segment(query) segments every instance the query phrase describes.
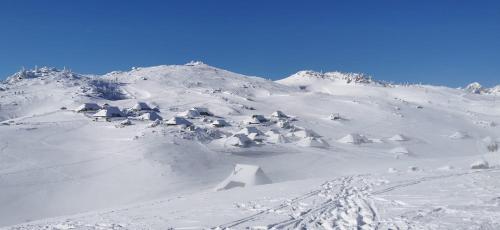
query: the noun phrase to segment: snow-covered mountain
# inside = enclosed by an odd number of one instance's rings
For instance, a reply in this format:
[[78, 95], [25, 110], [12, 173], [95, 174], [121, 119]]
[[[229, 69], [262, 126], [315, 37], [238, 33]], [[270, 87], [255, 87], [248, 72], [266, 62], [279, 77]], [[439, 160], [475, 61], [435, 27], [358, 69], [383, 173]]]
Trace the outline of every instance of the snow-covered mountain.
[[19, 71], [0, 85], [0, 225], [8, 229], [253, 229], [425, 229], [500, 228], [499, 177], [500, 108], [493, 89], [484, 90], [478, 83], [462, 89], [423, 85], [398, 85], [375, 80], [368, 75], [354, 73], [302, 71], [278, 81], [246, 76], [197, 62], [185, 64], [134, 68], [129, 71], [115, 71], [102, 76], [86, 75], [46, 67]]

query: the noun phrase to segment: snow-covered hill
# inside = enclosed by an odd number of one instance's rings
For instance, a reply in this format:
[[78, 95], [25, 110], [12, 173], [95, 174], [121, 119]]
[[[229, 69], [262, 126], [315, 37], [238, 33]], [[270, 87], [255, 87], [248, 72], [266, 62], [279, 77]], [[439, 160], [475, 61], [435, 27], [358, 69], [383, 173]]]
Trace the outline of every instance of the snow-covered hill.
[[480, 83], [476, 82], [474, 82], [465, 87], [465, 90], [470, 93], [478, 94], [482, 94], [499, 95], [500, 93], [500, 85], [490, 88], [486, 88], [481, 85]]
[[114, 72], [100, 76], [80, 75], [67, 70], [48, 68], [21, 71], [8, 78], [0, 87], [0, 225], [10, 229], [198, 229], [202, 228], [349, 229], [447, 229], [500, 227], [499, 181], [493, 179], [499, 174], [500, 107], [493, 93], [483, 93], [474, 86], [461, 89], [422, 85], [397, 85], [375, 80], [365, 74], [303, 71], [276, 82], [226, 71], [200, 62], [192, 62], [187, 64], [137, 68], [124, 72]]

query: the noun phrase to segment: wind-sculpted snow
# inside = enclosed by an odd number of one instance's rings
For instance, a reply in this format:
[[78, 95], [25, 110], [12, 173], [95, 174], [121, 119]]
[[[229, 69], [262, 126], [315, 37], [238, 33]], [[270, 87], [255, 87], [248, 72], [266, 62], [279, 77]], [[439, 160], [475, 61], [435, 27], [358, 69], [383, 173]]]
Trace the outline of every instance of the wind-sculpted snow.
[[[21, 71], [0, 84], [0, 226], [14, 225], [7, 229], [343, 229], [496, 229], [499, 225], [498, 179], [500, 132], [500, 111], [495, 94], [475, 92], [480, 88], [471, 86], [468, 90], [424, 85], [406, 85], [386, 84], [363, 74], [333, 72], [323, 73], [304, 71], [275, 82], [257, 77], [249, 77], [197, 62], [184, 65], [168, 65], [152, 67], [136, 67], [129, 71], [115, 71], [102, 76], [84, 75], [52, 68], [39, 68]], [[246, 173], [244, 178], [225, 180], [243, 165], [250, 165], [266, 178], [265, 183], [254, 183], [257, 173]], [[224, 189], [216, 189], [224, 181]]]

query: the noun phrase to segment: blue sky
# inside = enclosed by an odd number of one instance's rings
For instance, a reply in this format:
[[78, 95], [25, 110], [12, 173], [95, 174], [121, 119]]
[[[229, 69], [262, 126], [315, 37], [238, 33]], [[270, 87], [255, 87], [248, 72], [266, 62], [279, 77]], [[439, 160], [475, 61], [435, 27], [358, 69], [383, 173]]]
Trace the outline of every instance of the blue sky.
[[418, 82], [454, 86], [461, 86], [473, 81], [478, 81], [486, 85], [500, 84], [500, 1], [407, 1], [403, 0], [385, 1], [276, 1], [192, 0], [188, 1], [108, 0], [74, 0], [70, 1], [54, 0], [8, 0], [0, 2], [0, 77], [8, 76], [22, 67], [45, 66], [68, 67], [79, 73], [103, 73], [115, 70], [127, 70], [134, 66], [147, 66], [163, 64], [182, 64], [192, 60], [201, 60], [211, 65], [246, 74], [278, 79], [303, 69], [322, 71], [336, 70], [368, 73], [379, 79], [400, 82]]

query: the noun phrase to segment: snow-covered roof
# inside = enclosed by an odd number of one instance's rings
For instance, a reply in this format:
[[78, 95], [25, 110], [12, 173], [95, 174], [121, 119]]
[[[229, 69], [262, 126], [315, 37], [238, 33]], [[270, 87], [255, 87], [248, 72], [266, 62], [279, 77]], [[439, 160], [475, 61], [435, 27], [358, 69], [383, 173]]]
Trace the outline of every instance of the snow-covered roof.
[[338, 142], [342, 143], [357, 144], [367, 143], [370, 141], [363, 135], [358, 134], [352, 133], [354, 134], [349, 134], [346, 136], [338, 140]]
[[163, 118], [155, 112], [151, 111], [145, 113], [140, 116], [139, 115], [139, 119], [145, 120], [149, 120], [153, 121], [158, 120], [162, 120]]
[[216, 120], [212, 122], [212, 125], [216, 127], [223, 127], [231, 125], [226, 121], [222, 119], [216, 119]]
[[241, 133], [247, 135], [252, 134], [250, 133], [262, 134], [262, 132], [255, 127], [251, 126], [252, 127], [246, 127], [237, 132], [237, 133]]
[[240, 133], [238, 133], [226, 139], [226, 145], [236, 146], [241, 147], [246, 147], [253, 142], [252, 141], [246, 134]]
[[213, 116], [213, 113], [208, 110], [208, 108], [202, 107], [193, 107], [192, 109], [197, 111], [200, 115], [209, 116]]
[[81, 105], [76, 109], [77, 112], [90, 111], [96, 111], [102, 108], [97, 104], [95, 103], [85, 103]]
[[140, 111], [151, 110], [151, 108], [147, 103], [143, 102], [138, 102], [131, 108], [136, 111]]
[[173, 117], [166, 122], [165, 123], [165, 124], [170, 125], [182, 125], [191, 126], [192, 124], [191, 122], [181, 117], [176, 117], [178, 116], [174, 117]]
[[262, 115], [252, 115], [249, 121], [250, 124], [258, 124], [263, 123], [269, 121]]
[[308, 129], [302, 129], [294, 132], [293, 133], [294, 136], [302, 138], [311, 137], [319, 137], [321, 136], [312, 130]]
[[265, 133], [266, 137], [267, 135], [266, 142], [275, 144], [286, 143], [290, 141], [283, 135], [277, 132], [269, 131]]
[[216, 187], [216, 191], [231, 189], [237, 187], [245, 187], [266, 184], [272, 183], [272, 182], [262, 169], [257, 165], [237, 164], [231, 174], [221, 183]]
[[394, 141], [406, 141], [410, 139], [405, 136], [406, 135], [401, 134], [397, 134], [395, 135], [390, 138], [389, 139], [389, 140]]
[[272, 117], [281, 118], [287, 118], [288, 116], [284, 113], [283, 112], [278, 110], [278, 111], [273, 112], [271, 115]]
[[100, 110], [92, 116], [97, 117], [122, 117], [125, 115], [117, 108], [119, 107], [112, 106], [108, 106], [105, 108]]
[[200, 116], [200, 112], [199, 114], [198, 110], [193, 109], [189, 109], [189, 110], [182, 112], [176, 115], [179, 117], [188, 118], [195, 118]]
[[329, 146], [329, 144], [322, 139], [321, 138], [313, 137], [307, 137], [302, 139], [297, 142], [297, 145], [304, 147], [311, 147], [320, 148], [324, 148]]

